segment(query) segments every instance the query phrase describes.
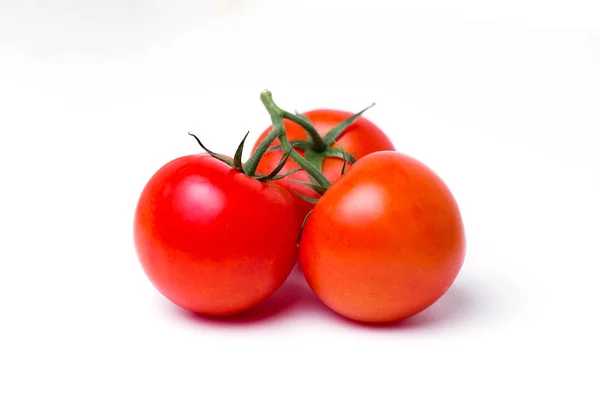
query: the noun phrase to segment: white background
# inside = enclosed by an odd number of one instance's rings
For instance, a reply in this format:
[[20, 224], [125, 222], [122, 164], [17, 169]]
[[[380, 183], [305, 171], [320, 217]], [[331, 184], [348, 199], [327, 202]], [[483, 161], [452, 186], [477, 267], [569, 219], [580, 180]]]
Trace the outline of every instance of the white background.
[[[598, 321], [600, 161], [600, 1], [292, 1], [231, 0], [179, 1], [22, 1], [0, 0], [0, 399], [195, 399], [295, 399], [540, 398], [552, 394], [560, 398], [597, 399]], [[257, 97], [267, 87], [282, 106], [301, 111], [324, 106], [356, 111], [376, 100], [366, 116], [387, 132], [399, 149], [431, 165], [451, 187], [463, 211], [469, 250], [464, 267], [450, 291], [430, 309], [400, 325], [369, 329], [336, 316], [315, 299], [297, 271], [274, 297], [247, 315], [224, 322], [191, 316], [162, 298], [146, 279], [136, 258], [132, 240], [132, 217], [138, 194], [151, 174], [170, 159], [200, 150], [186, 132], [200, 133], [213, 149], [230, 154], [248, 128], [253, 140], [270, 122]]]

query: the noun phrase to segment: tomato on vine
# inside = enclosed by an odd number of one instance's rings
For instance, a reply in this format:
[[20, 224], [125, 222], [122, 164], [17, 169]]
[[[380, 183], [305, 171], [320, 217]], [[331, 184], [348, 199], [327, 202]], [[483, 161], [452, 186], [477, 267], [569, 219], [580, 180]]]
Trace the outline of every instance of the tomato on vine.
[[414, 315], [430, 306], [447, 291], [460, 271], [465, 255], [466, 242], [460, 210], [451, 192], [439, 176], [421, 162], [399, 152], [385, 151], [371, 154], [357, 161], [353, 167], [324, 193], [307, 219], [301, 235], [299, 262], [308, 283], [320, 299], [329, 307], [341, 315], [361, 322], [378, 323], [397, 321]]
[[[267, 174], [256, 174], [254, 166], [241, 163], [244, 140], [232, 160], [204, 149], [210, 154], [190, 155], [178, 158], [161, 167], [150, 179], [142, 191], [136, 208], [134, 222], [134, 241], [139, 260], [148, 278], [160, 293], [175, 304], [190, 311], [215, 316], [228, 316], [248, 310], [269, 297], [283, 284], [297, 261], [297, 240], [301, 226], [296, 204], [291, 194], [271, 181], [285, 177], [278, 174], [285, 165], [289, 152], [282, 157], [278, 166]], [[274, 140], [277, 131], [266, 140]]]

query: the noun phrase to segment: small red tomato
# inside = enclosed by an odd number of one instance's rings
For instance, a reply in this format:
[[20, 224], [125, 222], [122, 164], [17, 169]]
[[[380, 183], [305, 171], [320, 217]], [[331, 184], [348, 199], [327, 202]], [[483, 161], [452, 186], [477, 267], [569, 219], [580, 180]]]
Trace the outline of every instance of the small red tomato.
[[[390, 140], [379, 128], [366, 118], [360, 116], [349, 126], [342, 133], [331, 147], [338, 149], [342, 148], [357, 160], [371, 153], [384, 150], [394, 150], [394, 146]], [[319, 109], [306, 112], [302, 114], [311, 121], [314, 127], [321, 137], [325, 136], [329, 131], [354, 115], [353, 113], [337, 110]], [[305, 185], [291, 181], [296, 180], [307, 182], [311, 182], [309, 175], [303, 170], [290, 175], [286, 178], [276, 181], [278, 185], [308, 197], [315, 198], [315, 192]], [[334, 182], [340, 177], [345, 160], [339, 157], [325, 157], [322, 163], [322, 173], [330, 182]], [[258, 166], [257, 172], [265, 174], [274, 169], [282, 157], [282, 150], [277, 150], [265, 154]], [[290, 142], [301, 140], [305, 141], [309, 138], [303, 127], [286, 119], [284, 123], [286, 130], [286, 135]], [[303, 216], [313, 208], [312, 204], [295, 196], [297, 202]], [[293, 160], [289, 159], [280, 173], [282, 174], [300, 167]], [[256, 150], [258, 144], [262, 142], [272, 128], [270, 127], [264, 131], [255, 144], [252, 153]], [[271, 147], [280, 145], [279, 140], [275, 140]], [[303, 150], [297, 149], [298, 154], [307, 156]], [[309, 161], [315, 158], [308, 157]]]
[[175, 304], [191, 311], [214, 316], [227, 316], [250, 309], [273, 294], [287, 278], [297, 259], [297, 241], [301, 224], [294, 200], [290, 194], [274, 183], [263, 183], [233, 169], [224, 163], [207, 155], [192, 155], [176, 159], [166, 164], [153, 175], [143, 190], [136, 209], [134, 221], [134, 237], [137, 254], [146, 274], [158, 291]]
[[391, 150], [368, 155], [360, 160], [322, 196], [306, 222], [300, 242], [299, 261], [308, 283], [322, 301], [339, 314], [358, 321], [376, 323], [397, 321], [414, 315], [430, 306], [448, 290], [462, 267], [466, 244], [462, 220], [458, 205], [445, 183], [429, 167], [410, 157]]

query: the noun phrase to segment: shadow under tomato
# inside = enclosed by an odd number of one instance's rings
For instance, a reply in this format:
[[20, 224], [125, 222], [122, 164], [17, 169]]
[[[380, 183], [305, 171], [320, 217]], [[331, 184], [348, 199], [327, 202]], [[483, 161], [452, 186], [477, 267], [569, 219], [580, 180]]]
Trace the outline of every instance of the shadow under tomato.
[[204, 323], [220, 325], [236, 325], [270, 323], [299, 312], [314, 311], [321, 309], [326, 312], [325, 307], [311, 290], [304, 278], [300, 269], [296, 266], [286, 281], [278, 291], [262, 303], [251, 309], [242, 313], [226, 317], [218, 317], [208, 316], [188, 311], [173, 305], [173, 307], [177, 307], [178, 313], [188, 320]]
[[297, 265], [280, 289], [267, 300], [250, 310], [233, 316], [225, 317], [211, 317], [187, 311], [169, 303], [171, 307], [176, 307], [178, 316], [183, 316], [186, 320], [200, 323], [224, 326], [263, 324], [275, 323], [283, 318], [288, 319], [300, 315], [310, 315], [320, 319], [324, 319], [364, 329], [384, 331], [423, 330], [432, 330], [442, 328], [450, 325], [468, 323], [473, 320], [483, 319], [487, 316], [494, 313], [494, 294], [481, 289], [478, 285], [469, 285], [459, 280], [435, 303], [427, 309], [416, 315], [401, 321], [383, 324], [371, 324], [354, 321], [336, 313], [323, 304], [312, 291], [306, 282], [301, 270]]

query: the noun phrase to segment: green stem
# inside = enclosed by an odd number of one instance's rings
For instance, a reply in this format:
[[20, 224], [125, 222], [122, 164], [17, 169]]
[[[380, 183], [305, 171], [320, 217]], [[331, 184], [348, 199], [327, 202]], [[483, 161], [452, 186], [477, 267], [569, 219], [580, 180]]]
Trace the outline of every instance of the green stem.
[[328, 147], [323, 139], [316, 130], [314, 126], [308, 121], [299, 116], [281, 109], [275, 103], [272, 98], [272, 94], [268, 91], [266, 91], [261, 95], [261, 99], [267, 108], [271, 107], [278, 112], [281, 117], [289, 120], [301, 126], [311, 138], [311, 149], [320, 153], [325, 151]]
[[[323, 174], [313, 165], [294, 150], [291, 150], [291, 158], [303, 169], [321, 185], [326, 188], [330, 188], [331, 184]], [[290, 151], [291, 147], [287, 138], [284, 131], [280, 138], [284, 151], [286, 152]]]
[[[290, 153], [293, 160], [320, 184], [328, 189], [331, 184], [322, 173], [321, 173], [309, 162], [292, 149], [286, 135], [285, 127], [283, 123], [283, 112], [274, 103], [270, 92], [266, 91], [261, 94], [260, 98], [271, 117], [273, 128], [266, 138], [259, 146], [253, 156], [256, 156], [263, 145], [268, 142], [265, 147], [264, 152], [272, 142], [272, 139], [269, 143], [272, 135], [278, 135], [283, 149], [285, 153]], [[244, 167], [248, 174], [249, 173], [248, 164], [250, 161], [249, 159]], [[260, 160], [262, 153], [258, 159]]]
[[311, 149], [316, 152], [321, 153], [325, 151], [328, 147], [325, 142], [316, 130], [312, 124], [294, 114], [288, 112], [282, 109], [283, 113], [283, 117], [291, 121], [296, 123], [305, 129], [306, 133], [311, 137]]
[[257, 168], [260, 161], [268, 149], [271, 144], [281, 135], [282, 131], [285, 133], [285, 130], [281, 118], [279, 118], [280, 124], [276, 125], [273, 121], [273, 128], [265, 138], [258, 146], [256, 150], [244, 165], [244, 169], [247, 175], [252, 176], [255, 174]]

